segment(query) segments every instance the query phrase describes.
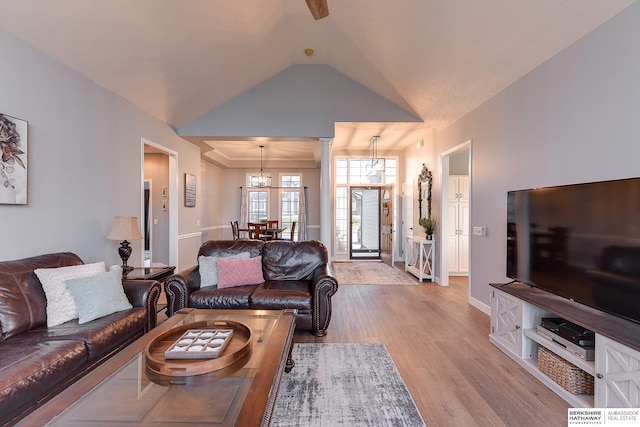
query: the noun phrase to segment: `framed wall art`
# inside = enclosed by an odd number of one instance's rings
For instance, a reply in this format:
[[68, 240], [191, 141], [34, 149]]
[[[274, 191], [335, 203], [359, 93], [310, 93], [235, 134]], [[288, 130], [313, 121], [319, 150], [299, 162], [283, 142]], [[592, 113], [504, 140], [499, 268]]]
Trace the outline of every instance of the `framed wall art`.
[[196, 207], [196, 176], [193, 174], [185, 173], [184, 200], [184, 207]]
[[1, 152], [0, 161], [0, 204], [27, 205], [28, 178], [27, 167], [28, 167], [27, 156], [27, 134], [28, 124], [26, 121], [19, 119], [0, 113], [0, 148]]

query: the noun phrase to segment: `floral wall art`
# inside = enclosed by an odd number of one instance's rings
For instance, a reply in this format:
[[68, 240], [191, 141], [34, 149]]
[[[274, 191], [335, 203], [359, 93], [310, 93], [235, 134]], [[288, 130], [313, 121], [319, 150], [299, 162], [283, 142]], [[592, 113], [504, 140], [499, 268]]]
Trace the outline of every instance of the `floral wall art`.
[[28, 188], [27, 183], [27, 122], [4, 114], [0, 114], [0, 147], [1, 151], [0, 164], [0, 204], [12, 204], [23, 205], [27, 204], [27, 192]]

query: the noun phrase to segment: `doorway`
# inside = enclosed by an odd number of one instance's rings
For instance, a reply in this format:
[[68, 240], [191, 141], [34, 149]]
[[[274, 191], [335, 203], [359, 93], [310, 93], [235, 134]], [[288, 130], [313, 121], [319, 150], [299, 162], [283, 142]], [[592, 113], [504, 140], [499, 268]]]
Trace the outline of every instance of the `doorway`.
[[[443, 230], [443, 238], [441, 239], [439, 252], [440, 258], [440, 285], [445, 286], [449, 286], [449, 279], [450, 263], [449, 256], [450, 252], [453, 248], [454, 242], [450, 242], [445, 232], [448, 230], [459, 228], [453, 223], [449, 201], [457, 198], [454, 196], [460, 192], [451, 186], [455, 180], [449, 179], [462, 174], [461, 168], [466, 168], [468, 177], [468, 194], [471, 194], [472, 178], [472, 141], [468, 141], [440, 154], [441, 156], [442, 185], [441, 204], [441, 230]], [[469, 197], [466, 209], [467, 215], [463, 215], [463, 223], [460, 228], [467, 231], [470, 230], [470, 216], [472, 200]], [[467, 250], [465, 263], [470, 266], [471, 250]], [[471, 273], [469, 269], [469, 283]]]
[[144, 260], [143, 267], [150, 267], [152, 257], [151, 248], [152, 250], [151, 237], [152, 237], [151, 230], [152, 232], [151, 224], [153, 216], [152, 184], [152, 180], [144, 179], [144, 211], [143, 224], [144, 228], [143, 232], [144, 252]]
[[[140, 265], [149, 265], [158, 264], [178, 266], [178, 252], [177, 248], [178, 238], [177, 216], [178, 208], [177, 170], [178, 158], [178, 153], [151, 141], [141, 138], [141, 196], [140, 215], [145, 225], [145, 236], [149, 236], [149, 252], [142, 250]], [[153, 171], [150, 178], [144, 177], [150, 166], [163, 169], [159, 171]], [[163, 158], [161, 162], [145, 161], [145, 157], [150, 160], [154, 155]], [[145, 207], [147, 187], [149, 191], [149, 207]], [[143, 257], [143, 253], [150, 253], [148, 261]], [[145, 246], [148, 244], [145, 238]]]
[[350, 228], [349, 237], [350, 259], [380, 259], [380, 187], [350, 187]]

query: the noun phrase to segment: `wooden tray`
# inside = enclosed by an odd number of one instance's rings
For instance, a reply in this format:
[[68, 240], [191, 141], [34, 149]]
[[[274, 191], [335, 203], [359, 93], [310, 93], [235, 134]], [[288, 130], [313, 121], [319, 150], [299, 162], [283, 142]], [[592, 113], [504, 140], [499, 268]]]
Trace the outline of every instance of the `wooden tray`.
[[222, 355], [233, 335], [233, 329], [187, 329], [165, 352], [165, 359], [208, 359], [217, 358]]
[[[199, 375], [222, 369], [234, 363], [248, 354], [252, 348], [251, 331], [249, 327], [239, 322], [220, 320], [210, 320], [191, 323], [171, 329], [152, 340], [145, 348], [145, 360], [148, 369], [155, 374], [173, 377]], [[215, 359], [166, 359], [165, 352], [179, 338], [189, 329], [233, 329], [233, 334], [231, 340], [222, 355]]]

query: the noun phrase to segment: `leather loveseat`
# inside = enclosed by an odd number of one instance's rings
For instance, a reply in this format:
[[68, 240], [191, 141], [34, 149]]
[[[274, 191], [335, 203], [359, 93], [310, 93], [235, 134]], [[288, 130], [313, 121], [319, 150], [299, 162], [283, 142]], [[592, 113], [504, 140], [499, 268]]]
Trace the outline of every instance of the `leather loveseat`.
[[248, 252], [251, 258], [261, 257], [264, 282], [228, 288], [221, 288], [201, 280], [200, 264], [170, 277], [165, 280], [165, 290], [168, 304], [167, 315], [172, 316], [177, 310], [187, 307], [213, 309], [261, 309], [266, 310], [297, 309], [296, 329], [310, 331], [317, 336], [325, 336], [331, 317], [331, 297], [337, 292], [338, 284], [333, 269], [328, 262], [328, 254], [325, 246], [319, 241], [293, 241], [227, 240], [223, 241], [206, 241], [199, 249], [198, 257], [225, 258]]
[[162, 287], [158, 281], [122, 281], [126, 297], [133, 308], [121, 311], [80, 324], [78, 318], [52, 327], [47, 327], [47, 301], [45, 291], [34, 270], [83, 265], [82, 260], [75, 254], [66, 252], [49, 254], [13, 261], [0, 262], [0, 425], [10, 425], [68, 386], [110, 356], [142, 335], [156, 325], [156, 305]]

